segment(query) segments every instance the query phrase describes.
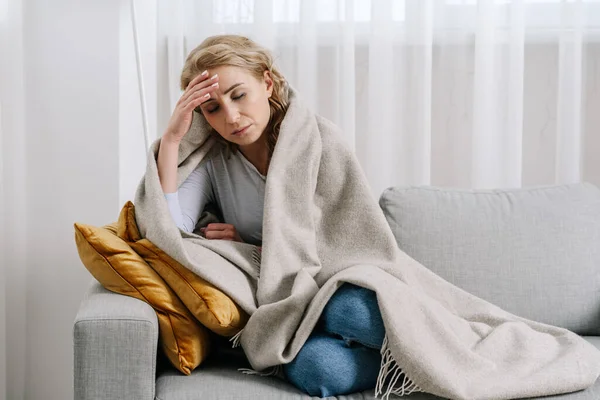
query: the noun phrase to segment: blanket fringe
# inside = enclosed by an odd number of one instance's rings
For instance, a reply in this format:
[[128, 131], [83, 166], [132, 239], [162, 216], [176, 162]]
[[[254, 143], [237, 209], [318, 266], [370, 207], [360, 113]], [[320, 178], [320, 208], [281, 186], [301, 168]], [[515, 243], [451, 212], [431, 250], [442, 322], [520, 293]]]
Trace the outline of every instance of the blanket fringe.
[[262, 258], [262, 248], [258, 247], [257, 247], [253, 249], [252, 254], [252, 259], [255, 265], [260, 269], [261, 262]]
[[229, 339], [230, 342], [234, 342], [232, 344], [232, 348], [236, 348], [240, 346], [241, 344], [241, 337], [243, 330], [242, 328], [240, 331]]
[[260, 372], [252, 369], [246, 368], [239, 368], [238, 371], [248, 375], [256, 375], [265, 377], [268, 376], [276, 376], [281, 374], [282, 372], [282, 366], [280, 365], [275, 365], [277, 366], [270, 367], [266, 369], [265, 368], [265, 372]]
[[375, 390], [375, 397], [381, 396], [382, 399], [389, 399], [390, 395], [404, 396], [413, 393], [422, 391], [401, 369], [393, 358], [389, 344], [388, 339], [386, 334], [381, 350], [382, 358], [381, 366]]

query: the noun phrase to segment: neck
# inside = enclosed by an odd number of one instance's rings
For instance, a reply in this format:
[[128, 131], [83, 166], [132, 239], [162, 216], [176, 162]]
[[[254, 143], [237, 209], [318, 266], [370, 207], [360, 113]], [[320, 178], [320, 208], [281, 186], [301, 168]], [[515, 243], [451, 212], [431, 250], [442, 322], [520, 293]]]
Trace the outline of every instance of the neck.
[[268, 158], [269, 154], [265, 134], [260, 139], [253, 143], [248, 145], [240, 146], [239, 145], [239, 149], [248, 161], [250, 161], [262, 175], [266, 175], [268, 167]]

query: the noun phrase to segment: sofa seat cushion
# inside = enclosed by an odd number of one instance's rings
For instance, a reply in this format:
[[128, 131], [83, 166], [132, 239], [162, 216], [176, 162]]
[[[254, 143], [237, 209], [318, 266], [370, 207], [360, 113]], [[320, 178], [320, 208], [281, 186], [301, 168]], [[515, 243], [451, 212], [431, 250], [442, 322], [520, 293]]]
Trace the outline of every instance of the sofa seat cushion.
[[[250, 367], [242, 352], [230, 351], [217, 351], [189, 376], [185, 376], [169, 366], [159, 373], [156, 382], [156, 400], [193, 400], [197, 399], [226, 400], [257, 400], [313, 399], [282, 379], [274, 377], [264, 377], [243, 374], [236, 369]], [[600, 378], [594, 386], [585, 390], [564, 395], [536, 398], [540, 400], [600, 400]], [[327, 399], [353, 400], [366, 399], [371, 400], [375, 399], [373, 390], [344, 396], [331, 397]], [[423, 393], [416, 393], [401, 399], [418, 400], [440, 400], [439, 397]], [[588, 341], [600, 349], [600, 337], [583, 337]]]
[[509, 312], [525, 318], [565, 328], [581, 335], [600, 336], [600, 217], [600, 189], [590, 183], [574, 184], [498, 190], [466, 190], [423, 186], [387, 189], [380, 198], [380, 204], [400, 248], [417, 261], [450, 283]]

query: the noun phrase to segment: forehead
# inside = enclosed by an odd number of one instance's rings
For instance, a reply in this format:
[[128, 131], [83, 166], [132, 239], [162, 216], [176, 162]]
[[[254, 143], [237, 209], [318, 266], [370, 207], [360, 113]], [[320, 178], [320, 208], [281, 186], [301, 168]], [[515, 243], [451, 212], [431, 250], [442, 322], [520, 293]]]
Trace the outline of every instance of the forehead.
[[250, 78], [251, 80], [256, 81], [253, 75], [248, 71], [246, 69], [234, 66], [218, 66], [208, 70], [209, 76], [216, 74], [220, 75], [219, 76], [219, 81], [223, 83], [250, 82]]

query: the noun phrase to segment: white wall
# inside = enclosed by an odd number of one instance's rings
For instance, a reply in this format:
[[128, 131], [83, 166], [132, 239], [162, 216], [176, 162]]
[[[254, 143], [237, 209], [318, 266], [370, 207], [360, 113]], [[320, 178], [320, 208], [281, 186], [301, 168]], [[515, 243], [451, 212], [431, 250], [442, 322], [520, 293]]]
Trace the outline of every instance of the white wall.
[[[13, 89], [8, 80], [8, 71], [13, 72], [12, 67], [19, 57], [14, 58], [16, 45], [20, 45], [19, 41], [9, 42], [8, 37], [21, 22], [20, 11], [20, 3], [14, 2], [10, 8], [7, 0], [1, 0], [0, 5], [0, 54], [6, 55], [0, 61], [0, 84], [0, 156], [0, 203], [0, 400], [5, 400], [7, 393], [6, 387], [7, 381], [6, 359], [7, 355], [6, 345], [7, 341], [6, 326], [6, 285], [7, 265], [14, 255], [9, 251], [8, 240], [9, 233], [7, 229], [9, 218], [6, 207], [9, 203], [8, 190], [14, 190], [14, 179], [9, 179], [8, 172], [7, 156], [3, 155], [7, 153], [7, 144], [13, 145], [14, 141], [4, 137], [6, 132], [13, 131], [14, 127], [9, 125], [15, 121], [10, 114], [4, 116], [9, 108], [8, 103], [9, 91]], [[8, 60], [13, 60], [9, 66]], [[9, 47], [10, 43], [14, 44]]]
[[[129, 1], [80, 2], [75, 0], [0, 0], [0, 102], [2, 109], [0, 148], [0, 241], [1, 245], [0, 284], [0, 302], [0, 400], [73, 398], [73, 372], [72, 322], [91, 277], [79, 260], [73, 238], [73, 223], [77, 221], [99, 225], [115, 221], [123, 201], [131, 199], [144, 170], [145, 155], [130, 22]], [[155, 80], [155, 27], [148, 13], [155, 15], [157, 9], [146, 1], [139, 11], [144, 71], [148, 80]], [[156, 96], [148, 83], [150, 131], [156, 136], [155, 108]]]
[[6, 348], [1, 344], [4, 361], [1, 370], [1, 379], [6, 383], [2, 385], [2, 398], [19, 400], [23, 398], [25, 383], [26, 355], [26, 280], [27, 260], [25, 248], [27, 215], [26, 210], [26, 181], [24, 104], [23, 39], [22, 35], [23, 19], [23, 0], [1, 0], [0, 5], [0, 55], [0, 101], [2, 105], [2, 149], [1, 155], [2, 171], [1, 175], [2, 209], [1, 239], [2, 248], [1, 267], [6, 281], [10, 282], [0, 294], [7, 300], [2, 303], [4, 316], [0, 317], [3, 321], [2, 341], [6, 343]]
[[[73, 223], [77, 221], [100, 225], [116, 220], [119, 209], [119, 16], [122, 0], [84, 2], [73, 0], [25, 0], [24, 17], [25, 96], [26, 196], [15, 200], [25, 203], [27, 220], [26, 331], [26, 351], [11, 355], [9, 366], [19, 358], [26, 360], [25, 399], [72, 399], [72, 370], [73, 366], [72, 323], [81, 300], [91, 278], [79, 260], [74, 242]], [[9, 299], [9, 304], [23, 304], [20, 297]], [[10, 343], [22, 343], [23, 337], [13, 338]], [[17, 395], [9, 399], [23, 398]]]
[[[5, 173], [4, 156], [0, 160], [0, 400], [6, 400], [6, 282], [6, 275], [5, 271], [7, 258], [6, 242], [7, 243], [5, 228], [7, 223], [6, 217], [5, 206], [6, 202], [5, 197]], [[2, 107], [4, 103], [4, 97], [0, 94], [0, 156], [5, 152], [2, 113]], [[6, 29], [0, 28], [0, 38], [8, 37]], [[4, 52], [5, 48], [5, 43], [3, 39], [0, 51], [3, 54], [9, 54]], [[0, 27], [2, 27], [2, 14], [0, 14]]]
[[[5, 261], [6, 251], [5, 247], [6, 239], [5, 229], [6, 223], [5, 211], [4, 172], [3, 164], [0, 160], [0, 248], [1, 252], [0, 257], [0, 400], [6, 400], [6, 306]], [[3, 142], [2, 116], [2, 103], [0, 100], [0, 155], [4, 151]]]
[[[133, 201], [136, 189], [145, 171], [146, 161], [146, 155], [139, 88], [132, 26], [130, 1], [123, 1], [121, 5], [120, 28], [120, 49], [119, 114], [119, 154], [121, 166], [119, 188], [119, 202], [122, 206], [128, 199]], [[157, 86], [156, 82], [157, 68], [157, 39], [156, 22], [157, 5], [155, 1], [137, 0], [135, 9], [137, 18], [138, 40], [141, 56], [141, 62], [147, 110], [148, 128], [151, 142], [157, 138]]]

